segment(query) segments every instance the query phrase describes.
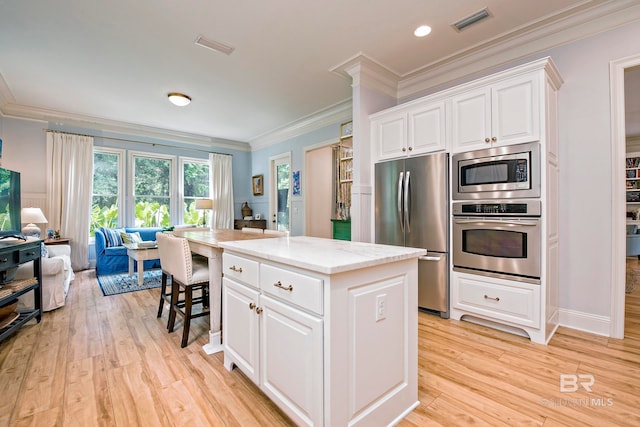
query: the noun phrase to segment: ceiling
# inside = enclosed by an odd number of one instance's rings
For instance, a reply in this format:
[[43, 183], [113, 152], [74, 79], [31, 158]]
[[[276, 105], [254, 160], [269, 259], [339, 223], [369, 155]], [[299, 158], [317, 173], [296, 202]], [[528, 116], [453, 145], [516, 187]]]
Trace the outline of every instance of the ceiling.
[[[0, 0], [0, 110], [6, 116], [31, 116], [62, 122], [67, 118], [88, 122], [120, 123], [246, 143], [251, 143], [288, 126], [351, 99], [351, 80], [331, 70], [358, 54], [364, 54], [402, 79], [422, 73], [483, 46], [489, 46], [522, 34], [534, 26], [540, 27], [612, 0], [463, 0], [399, 0], [395, 1], [339, 0], [202, 1], [114, 0], [106, 2], [79, 0]], [[458, 33], [451, 24], [488, 6], [491, 17]], [[193, 44], [198, 36], [234, 47], [229, 56]], [[176, 107], [167, 101], [168, 92], [183, 92], [194, 99], [188, 107]], [[412, 32], [421, 23], [433, 27], [431, 35], [418, 40]]]

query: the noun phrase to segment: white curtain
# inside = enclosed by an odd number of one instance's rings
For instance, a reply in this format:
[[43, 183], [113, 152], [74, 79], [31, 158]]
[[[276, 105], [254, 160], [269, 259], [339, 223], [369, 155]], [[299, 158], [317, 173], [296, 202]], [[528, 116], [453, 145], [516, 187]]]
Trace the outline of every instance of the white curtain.
[[47, 203], [48, 229], [60, 230], [60, 235], [71, 239], [71, 258], [73, 270], [81, 270], [89, 267], [88, 254], [89, 226], [93, 179], [93, 137], [48, 131], [46, 135]]
[[212, 172], [210, 186], [214, 207], [212, 211], [212, 219], [211, 223], [213, 229], [233, 229], [234, 212], [232, 166], [232, 156], [228, 155], [210, 153], [209, 158], [210, 165]]

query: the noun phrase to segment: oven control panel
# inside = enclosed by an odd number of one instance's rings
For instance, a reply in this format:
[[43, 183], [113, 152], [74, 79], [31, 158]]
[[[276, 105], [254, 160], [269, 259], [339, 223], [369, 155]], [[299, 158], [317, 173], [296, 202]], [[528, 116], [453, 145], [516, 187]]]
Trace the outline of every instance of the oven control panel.
[[527, 201], [523, 200], [521, 201], [508, 201], [476, 202], [472, 201], [466, 202], [454, 202], [452, 208], [452, 215], [471, 215], [494, 216], [541, 216], [541, 202], [538, 200], [533, 200]]

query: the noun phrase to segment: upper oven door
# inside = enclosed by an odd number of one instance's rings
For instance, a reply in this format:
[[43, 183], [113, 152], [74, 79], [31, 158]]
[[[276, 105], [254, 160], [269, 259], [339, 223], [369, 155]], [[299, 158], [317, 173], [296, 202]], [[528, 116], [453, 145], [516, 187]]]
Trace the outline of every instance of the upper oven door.
[[453, 217], [453, 263], [454, 267], [476, 270], [480, 272], [489, 272], [537, 279], [541, 278], [541, 266], [540, 262], [541, 254], [541, 231], [539, 218], [483, 217]]
[[539, 144], [535, 143], [500, 147], [457, 154], [453, 156], [453, 168], [455, 172], [453, 176], [453, 199], [462, 200], [470, 199], [519, 198], [525, 198], [540, 197], [540, 165]]

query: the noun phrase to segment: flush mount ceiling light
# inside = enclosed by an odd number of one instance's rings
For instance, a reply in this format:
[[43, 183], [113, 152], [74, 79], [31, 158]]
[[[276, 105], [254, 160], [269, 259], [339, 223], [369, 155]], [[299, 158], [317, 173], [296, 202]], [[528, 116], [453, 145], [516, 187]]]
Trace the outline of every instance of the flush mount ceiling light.
[[425, 25], [421, 25], [423, 26], [419, 26], [414, 32], [414, 35], [417, 37], [424, 37], [431, 33], [432, 30], [430, 26]]
[[211, 40], [208, 40], [201, 36], [198, 36], [195, 42], [196, 45], [210, 49], [228, 55], [230, 55], [235, 49], [234, 47], [223, 44], [223, 43]]
[[485, 8], [453, 24], [453, 26], [458, 32], [469, 26], [476, 23], [489, 17], [490, 15], [487, 8]]
[[184, 106], [188, 105], [191, 101], [191, 99], [189, 96], [179, 93], [170, 93], [167, 95], [171, 103], [177, 106]]

